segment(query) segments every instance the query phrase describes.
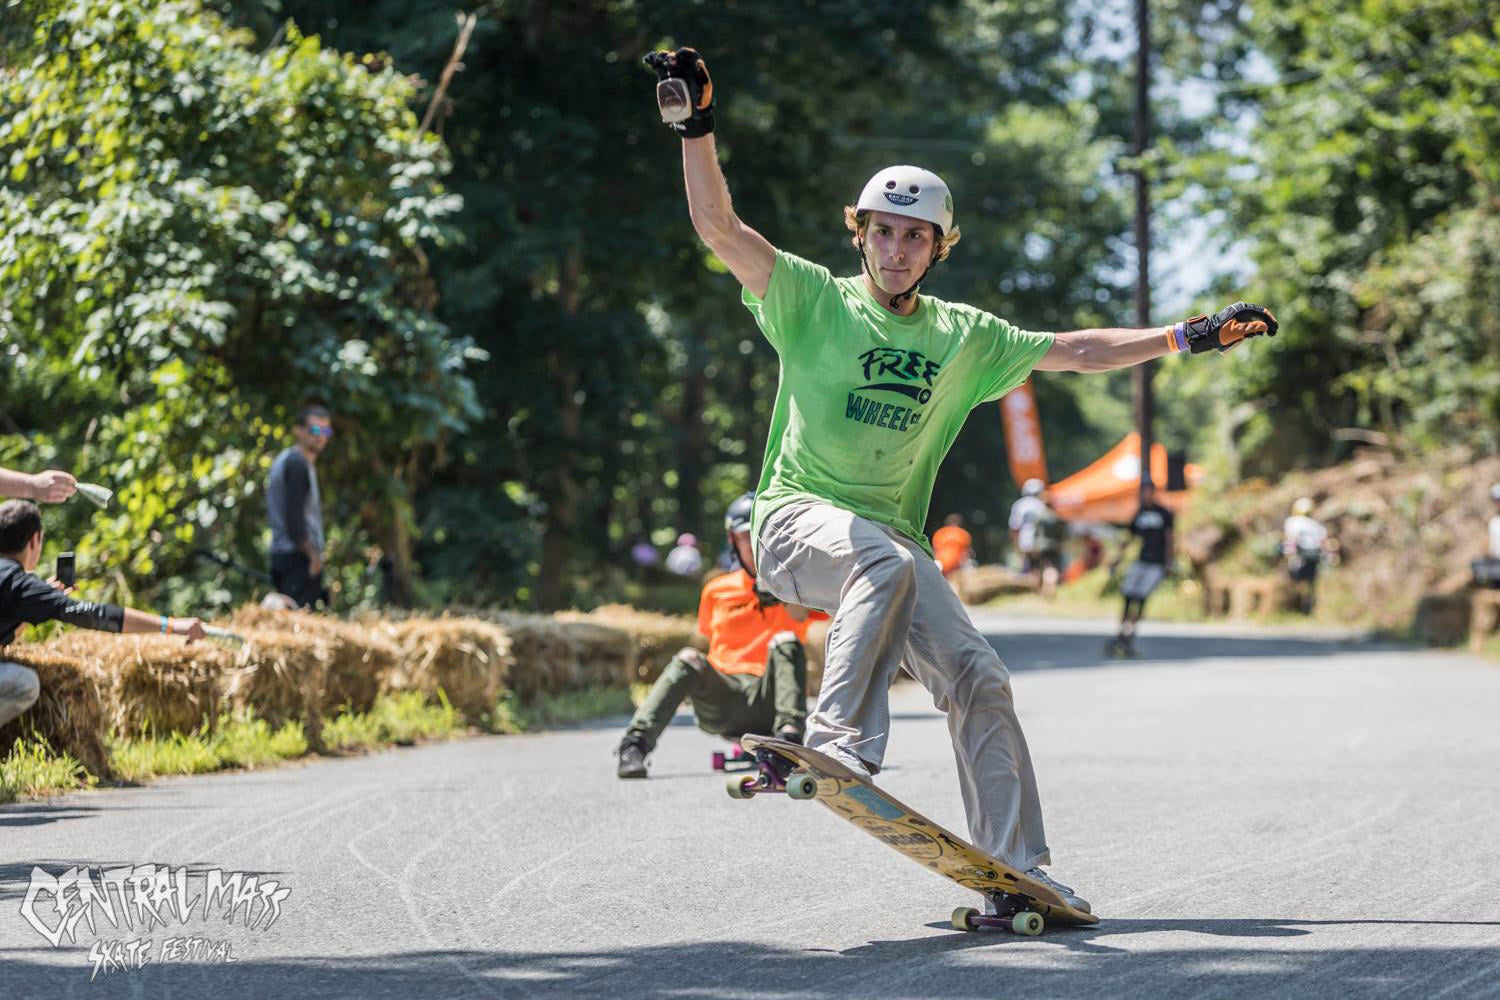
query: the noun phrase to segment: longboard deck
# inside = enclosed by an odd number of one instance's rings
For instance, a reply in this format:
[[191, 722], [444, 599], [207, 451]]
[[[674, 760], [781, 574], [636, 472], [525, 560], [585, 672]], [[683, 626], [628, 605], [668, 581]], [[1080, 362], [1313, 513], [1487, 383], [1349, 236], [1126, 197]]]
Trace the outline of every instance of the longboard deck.
[[919, 813], [831, 757], [811, 749], [771, 737], [745, 735], [740, 742], [747, 751], [769, 750], [792, 762], [817, 780], [816, 800], [848, 822], [920, 864], [963, 887], [981, 894], [1001, 892], [1028, 898], [1034, 910], [1051, 922], [1087, 925], [1097, 924], [1100, 918], [1069, 906], [1055, 891], [994, 858]]

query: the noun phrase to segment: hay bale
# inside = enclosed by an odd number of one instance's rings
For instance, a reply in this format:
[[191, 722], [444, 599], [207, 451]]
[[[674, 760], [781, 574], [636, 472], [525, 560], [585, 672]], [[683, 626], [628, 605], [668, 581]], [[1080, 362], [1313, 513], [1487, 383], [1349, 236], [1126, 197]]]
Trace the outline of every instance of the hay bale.
[[582, 621], [559, 621], [549, 616], [479, 610], [475, 616], [500, 625], [510, 635], [512, 663], [509, 673], [509, 687], [524, 702], [544, 694], [556, 694], [599, 686], [623, 686], [630, 677], [635, 655], [633, 643], [629, 635], [620, 630]]
[[335, 640], [325, 635], [261, 630], [248, 632], [245, 643], [238, 652], [224, 692], [226, 703], [235, 710], [249, 709], [275, 727], [289, 721], [301, 721], [310, 747], [315, 750], [322, 749], [321, 724], [329, 667], [335, 655]]
[[576, 611], [560, 613], [555, 619], [565, 622], [585, 622], [625, 632], [631, 639], [634, 649], [632, 660], [627, 666], [627, 676], [633, 681], [653, 682], [669, 660], [682, 648], [690, 646], [707, 651], [707, 641], [698, 633], [696, 619], [690, 616], [664, 614], [639, 610], [627, 605], [607, 605], [586, 613]]
[[56, 751], [71, 754], [91, 773], [104, 780], [113, 777], [105, 740], [108, 731], [107, 692], [99, 672], [83, 659], [61, 653], [46, 644], [13, 644], [0, 652], [0, 659], [30, 667], [37, 671], [40, 682], [39, 700], [29, 709], [0, 729], [0, 755], [8, 753], [17, 739], [30, 739], [35, 731]]
[[358, 712], [369, 711], [380, 692], [384, 690], [401, 657], [401, 649], [386, 629], [367, 622], [356, 623], [304, 611], [286, 611], [246, 604], [231, 617], [228, 627], [239, 632], [271, 631], [286, 634], [314, 636], [328, 640], [325, 682], [321, 710], [330, 713], [348, 708]]
[[188, 645], [181, 637], [149, 634], [115, 635], [76, 629], [56, 637], [49, 645], [65, 655], [79, 656], [96, 665], [110, 690], [108, 724], [121, 734], [191, 732], [206, 724], [211, 727], [219, 717], [224, 687], [235, 660], [232, 652], [205, 640]]
[[963, 603], [970, 605], [983, 604], [1000, 595], [1026, 593], [1036, 590], [1034, 577], [1018, 573], [1003, 565], [981, 565], [962, 569], [956, 575], [957, 589]]
[[388, 690], [417, 691], [433, 698], [441, 688], [451, 704], [473, 722], [492, 710], [505, 689], [513, 663], [511, 636], [499, 626], [476, 618], [411, 619], [388, 627], [401, 653], [399, 664], [387, 681]]

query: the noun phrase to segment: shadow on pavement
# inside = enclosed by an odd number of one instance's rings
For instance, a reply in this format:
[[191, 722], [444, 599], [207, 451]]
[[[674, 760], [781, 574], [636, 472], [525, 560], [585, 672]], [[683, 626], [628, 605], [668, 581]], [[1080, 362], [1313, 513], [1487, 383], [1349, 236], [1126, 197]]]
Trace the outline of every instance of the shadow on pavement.
[[141, 970], [110, 971], [89, 983], [90, 966], [84, 951], [50, 957], [68, 964], [38, 963], [29, 952], [11, 949], [4, 958], [6, 996], [170, 997], [315, 996], [320, 998], [663, 997], [696, 1000], [850, 997], [1153, 997], [1210, 995], [1217, 997], [1387, 997], [1440, 984], [1466, 996], [1492, 991], [1500, 947], [1307, 948], [1291, 951], [1280, 945], [1127, 950], [1106, 945], [1112, 937], [1157, 931], [1200, 931], [1208, 936], [1261, 939], [1303, 934], [1337, 922], [1268, 920], [1114, 921], [1098, 928], [1057, 930], [1035, 940], [999, 933], [929, 935], [909, 940], [876, 941], [841, 953], [809, 947], [793, 949], [726, 940], [595, 951], [522, 952], [441, 950], [380, 956], [262, 960], [236, 952], [234, 964], [157, 964]]
[[101, 811], [98, 807], [80, 804], [70, 804], [56, 805], [41, 803], [22, 803], [0, 807], [0, 827], [19, 827], [44, 825], [65, 820], [78, 819], [96, 814]]

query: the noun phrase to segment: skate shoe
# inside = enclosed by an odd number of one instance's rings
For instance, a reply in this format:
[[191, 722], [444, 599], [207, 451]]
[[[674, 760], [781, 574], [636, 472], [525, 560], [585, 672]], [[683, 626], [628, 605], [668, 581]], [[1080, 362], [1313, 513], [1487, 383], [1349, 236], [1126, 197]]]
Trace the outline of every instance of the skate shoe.
[[1072, 888], [1054, 879], [1040, 867], [1034, 867], [1023, 873], [1028, 877], [1049, 887], [1063, 897], [1064, 901], [1074, 908], [1085, 913], [1091, 913], [1090, 904], [1076, 893]]
[[643, 779], [647, 777], [646, 757], [650, 749], [643, 737], [629, 732], [622, 741], [617, 750], [618, 761], [617, 776], [622, 779]]

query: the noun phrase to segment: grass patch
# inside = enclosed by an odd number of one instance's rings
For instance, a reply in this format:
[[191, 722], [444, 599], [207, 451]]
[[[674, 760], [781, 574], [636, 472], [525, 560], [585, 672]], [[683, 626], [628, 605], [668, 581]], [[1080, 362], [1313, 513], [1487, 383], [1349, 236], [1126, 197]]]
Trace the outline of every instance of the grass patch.
[[173, 733], [155, 737], [148, 731], [134, 737], [116, 737], [110, 741], [111, 763], [121, 777], [129, 781], [144, 781], [156, 776], [204, 773], [229, 768], [257, 768], [305, 755], [309, 747], [301, 723], [291, 722], [277, 728], [247, 712], [221, 715], [216, 726], [201, 726], [192, 733]]
[[462, 716], [439, 691], [439, 704], [429, 704], [420, 692], [409, 692], [401, 694], [380, 696], [369, 713], [345, 712], [324, 721], [323, 736], [327, 748], [339, 750], [368, 749], [389, 744], [410, 745], [422, 739], [450, 738], [465, 731], [466, 725]]
[[13, 802], [20, 798], [62, 793], [93, 785], [97, 779], [86, 771], [82, 764], [68, 754], [55, 754], [44, 740], [36, 738], [30, 741], [17, 739], [9, 753], [0, 759], [0, 804]]
[[636, 703], [633, 697], [634, 687], [597, 686], [558, 695], [544, 695], [523, 704], [511, 692], [507, 692], [484, 721], [485, 728], [495, 733], [520, 733], [562, 724], [613, 715], [633, 713]]
[[[204, 725], [192, 732], [158, 736], [146, 731], [134, 736], [114, 735], [107, 741], [112, 765], [123, 781], [142, 782], [158, 776], [207, 773], [228, 768], [258, 768], [307, 755], [309, 746], [301, 723], [289, 723], [277, 728], [247, 712], [221, 715], [215, 726]], [[324, 720], [323, 737], [329, 750], [360, 750], [454, 737], [467, 729], [464, 718], [440, 692], [438, 704], [431, 704], [418, 692], [381, 696], [369, 713], [344, 712]], [[574, 721], [634, 711], [633, 693], [642, 697], [649, 686], [637, 684], [634, 688], [602, 687], [540, 698], [523, 706], [509, 693], [483, 722], [493, 732], [516, 733]], [[94, 785], [98, 780], [70, 755], [55, 755], [43, 740], [17, 741], [10, 753], [0, 759], [0, 804], [21, 798], [70, 791]]]

